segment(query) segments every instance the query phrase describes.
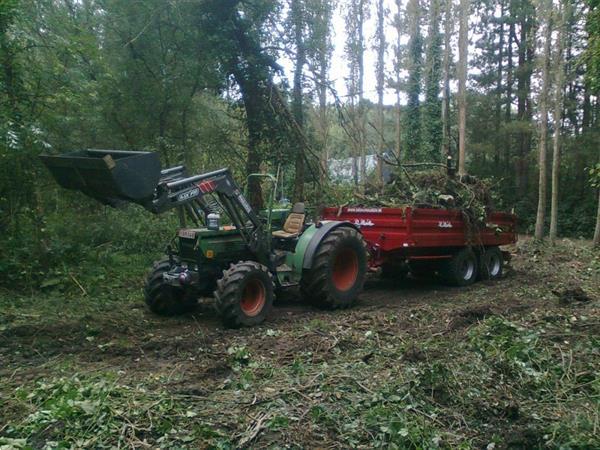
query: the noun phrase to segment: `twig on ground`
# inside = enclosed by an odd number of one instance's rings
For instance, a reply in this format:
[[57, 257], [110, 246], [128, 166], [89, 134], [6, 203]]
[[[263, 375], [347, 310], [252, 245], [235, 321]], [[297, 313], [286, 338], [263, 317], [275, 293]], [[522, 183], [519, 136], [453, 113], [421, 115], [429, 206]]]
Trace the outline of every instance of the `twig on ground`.
[[75, 277], [72, 273], [69, 274], [74, 283], [78, 286], [84, 295], [87, 296], [88, 294], [86, 290], [81, 284]]

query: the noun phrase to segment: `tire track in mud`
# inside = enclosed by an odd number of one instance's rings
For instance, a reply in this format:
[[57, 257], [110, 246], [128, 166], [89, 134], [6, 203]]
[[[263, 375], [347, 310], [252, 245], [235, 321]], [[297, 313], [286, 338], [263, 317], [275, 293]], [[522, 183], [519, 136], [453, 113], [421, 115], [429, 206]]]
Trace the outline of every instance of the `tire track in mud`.
[[[232, 346], [244, 345], [261, 354], [275, 355], [283, 363], [299, 351], [308, 348], [318, 354], [327, 353], [327, 336], [319, 332], [319, 322], [340, 328], [359, 327], [364, 323], [365, 330], [373, 328], [380, 333], [407, 335], [416, 340], [432, 334], [458, 331], [492, 314], [530, 307], [507, 292], [524, 282], [526, 278], [517, 273], [497, 282], [481, 282], [466, 288], [449, 287], [431, 279], [382, 280], [371, 276], [356, 305], [347, 311], [325, 311], [314, 308], [301, 300], [297, 293], [289, 292], [278, 301], [269, 318], [258, 327], [238, 329], [224, 329], [218, 319], [210, 301], [201, 301], [196, 313], [176, 318], [163, 318], [154, 316], [141, 305], [124, 305], [128, 313], [94, 318], [83, 322], [66, 318], [58, 323], [12, 327], [0, 332], [0, 358], [5, 361], [5, 368], [0, 370], [0, 376], [16, 369], [30, 373], [30, 377], [44, 371], [44, 365], [52, 359], [70, 358], [83, 368], [93, 370], [99, 367], [131, 371], [133, 376], [165, 370], [175, 365], [196, 377], [219, 380], [227, 376], [227, 349]], [[392, 325], [385, 318], [391, 314], [397, 317]], [[268, 331], [276, 333], [278, 338], [266, 336]], [[425, 317], [420, 321], [411, 320], [415, 315]], [[140, 319], [132, 321], [138, 314]]]

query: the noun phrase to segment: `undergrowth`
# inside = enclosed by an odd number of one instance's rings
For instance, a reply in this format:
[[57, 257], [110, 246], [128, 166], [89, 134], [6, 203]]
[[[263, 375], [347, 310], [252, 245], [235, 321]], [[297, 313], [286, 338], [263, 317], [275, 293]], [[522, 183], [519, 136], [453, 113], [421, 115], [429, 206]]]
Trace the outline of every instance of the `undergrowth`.
[[[90, 293], [82, 296], [79, 287], [48, 287], [42, 294], [0, 293], [0, 379], [0, 449], [153, 447], [158, 448], [311, 448], [316, 447], [418, 449], [452, 448], [571, 449], [599, 449], [600, 376], [600, 316], [595, 295], [600, 287], [600, 257], [585, 243], [564, 240], [553, 246], [525, 241], [515, 251], [514, 272], [498, 283], [482, 283], [465, 290], [443, 290], [437, 285], [424, 287], [423, 296], [415, 300], [414, 288], [385, 288], [383, 296], [395, 298], [380, 306], [368, 305], [374, 291], [366, 289], [362, 305], [347, 311], [285, 314], [249, 330], [222, 330], [206, 310], [181, 318], [155, 318], [141, 308], [140, 273], [133, 269], [117, 283], [98, 283], [102, 291], [81, 282]], [[561, 305], [553, 292], [577, 284], [593, 297], [588, 303]]]

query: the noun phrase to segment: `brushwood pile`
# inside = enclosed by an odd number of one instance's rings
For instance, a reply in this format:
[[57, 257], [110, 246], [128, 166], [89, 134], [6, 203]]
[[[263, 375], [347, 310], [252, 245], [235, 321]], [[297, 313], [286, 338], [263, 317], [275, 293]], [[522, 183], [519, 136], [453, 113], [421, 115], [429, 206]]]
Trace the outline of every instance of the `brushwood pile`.
[[415, 171], [399, 170], [392, 174], [391, 180], [381, 188], [370, 186], [364, 194], [356, 193], [353, 203], [371, 207], [404, 207], [408, 206], [417, 207], [459, 209], [472, 222], [484, 223], [488, 213], [493, 210], [491, 187], [489, 182], [469, 175], [459, 176], [440, 168], [432, 169]]

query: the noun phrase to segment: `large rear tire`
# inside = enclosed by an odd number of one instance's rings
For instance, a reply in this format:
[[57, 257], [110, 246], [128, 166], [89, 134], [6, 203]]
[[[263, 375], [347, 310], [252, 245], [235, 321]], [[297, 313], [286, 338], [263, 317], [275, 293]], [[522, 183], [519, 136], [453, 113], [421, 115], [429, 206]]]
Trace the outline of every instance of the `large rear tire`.
[[147, 277], [144, 292], [145, 301], [151, 311], [156, 314], [164, 316], [170, 316], [183, 314], [191, 311], [197, 306], [197, 298], [193, 295], [183, 289], [172, 286], [164, 282], [163, 274], [171, 270], [172, 266], [168, 258], [165, 258], [154, 263], [153, 267]]
[[451, 285], [460, 286], [466, 286], [475, 282], [478, 274], [478, 259], [475, 253], [469, 248], [463, 248], [455, 253], [450, 259], [444, 261], [441, 267], [441, 274], [444, 280]]
[[274, 297], [273, 281], [271, 275], [266, 267], [255, 261], [243, 261], [230, 265], [229, 269], [223, 271], [223, 277], [217, 281], [217, 289], [215, 293], [216, 307], [224, 325], [231, 328], [238, 328], [244, 326], [252, 326], [262, 323], [272, 308]]
[[305, 272], [301, 280], [300, 286], [303, 299], [319, 308], [332, 309], [347, 308], [353, 305], [363, 288], [367, 267], [367, 259], [366, 248], [363, 237], [356, 229], [349, 227], [340, 227], [334, 229], [327, 234], [320, 244], [314, 257], [311, 269]]

